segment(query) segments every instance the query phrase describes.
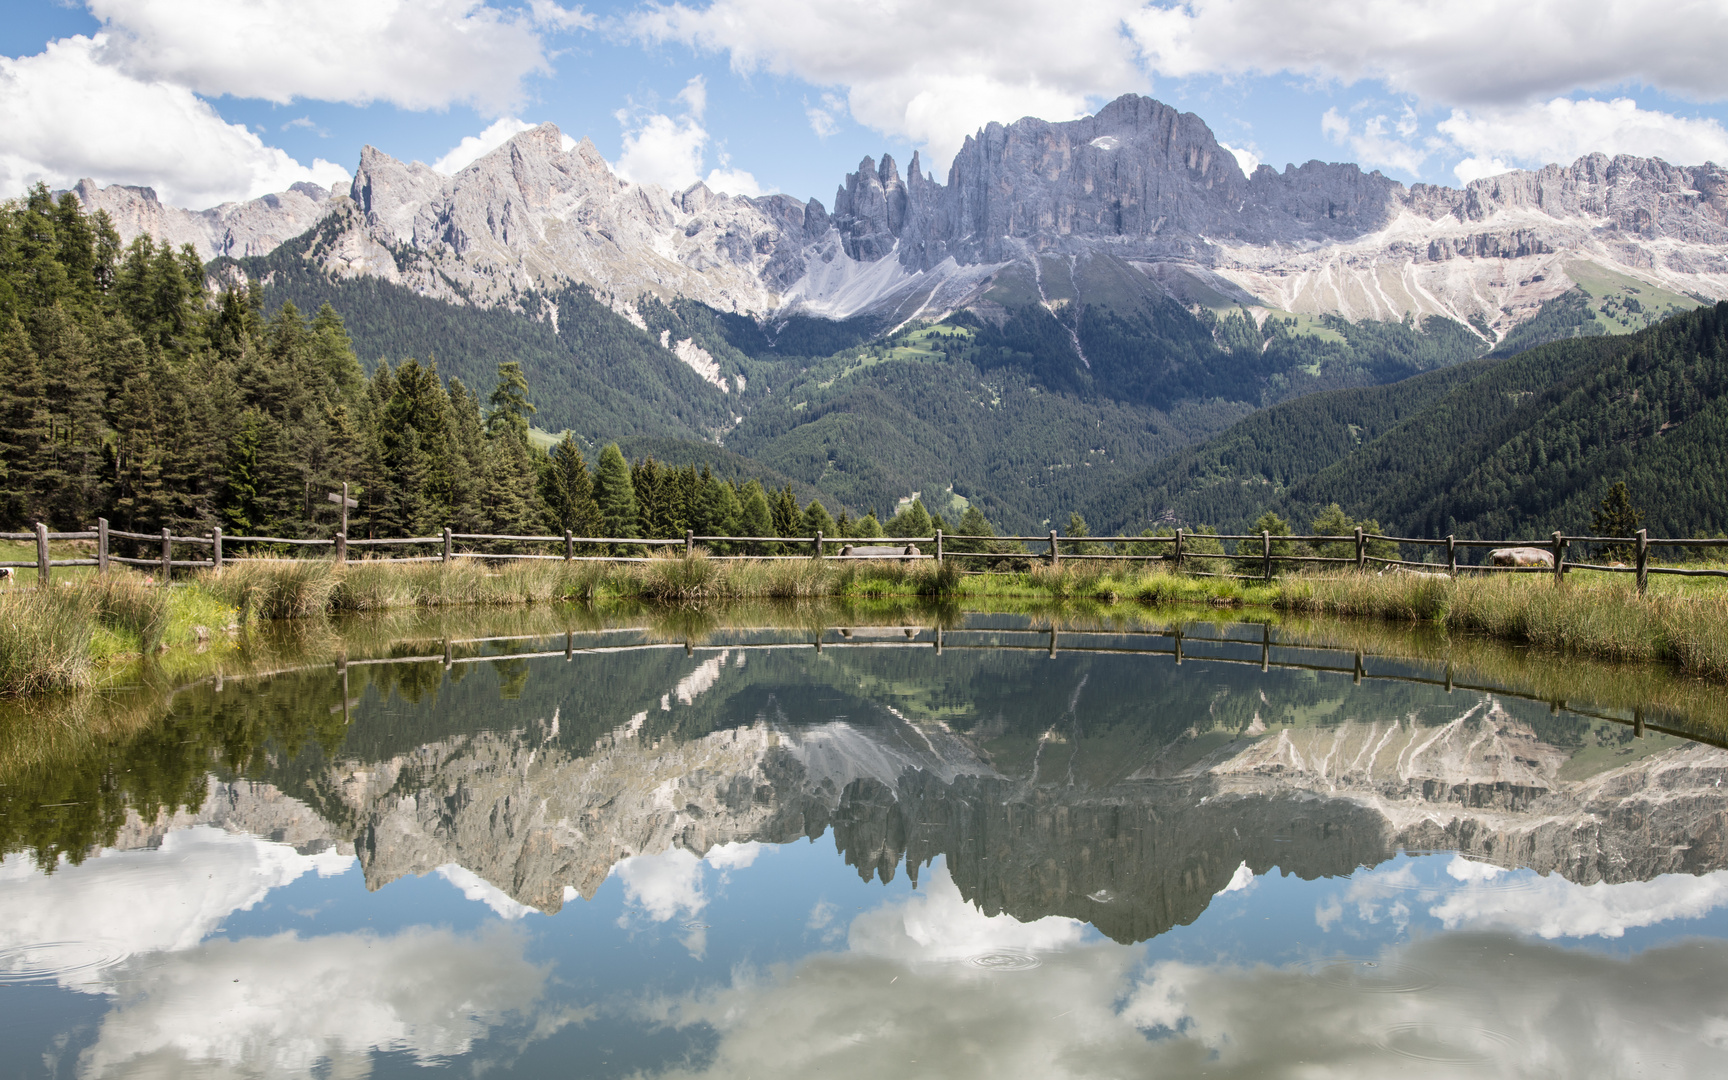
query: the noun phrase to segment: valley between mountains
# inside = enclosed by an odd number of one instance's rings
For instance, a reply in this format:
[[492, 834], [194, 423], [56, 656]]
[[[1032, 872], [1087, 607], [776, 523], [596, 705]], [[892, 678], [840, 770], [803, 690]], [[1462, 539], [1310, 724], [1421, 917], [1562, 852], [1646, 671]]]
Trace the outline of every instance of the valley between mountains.
[[[84, 208], [105, 211], [121, 235], [192, 245], [215, 284], [260, 280], [270, 306], [335, 307], [364, 361], [436, 360], [439, 372], [487, 387], [501, 361], [521, 363], [543, 431], [570, 430], [589, 453], [616, 439], [630, 455], [724, 465], [862, 514], [918, 498], [951, 521], [974, 503], [1001, 529], [1061, 528], [1080, 510], [1096, 532], [1170, 525], [1240, 527], [1268, 508], [1299, 517], [1333, 501], [1406, 532], [1573, 526], [1613, 480], [1648, 474], [1663, 527], [1687, 531], [1728, 527], [1704, 489], [1719, 455], [1723, 316], [1705, 309], [1728, 297], [1728, 169], [1599, 155], [1450, 188], [1402, 184], [1346, 163], [1243, 170], [1200, 118], [1131, 94], [1078, 121], [990, 124], [967, 141], [940, 182], [919, 161], [863, 160], [831, 200], [727, 196], [698, 184], [677, 193], [621, 181], [593, 145], [542, 124], [450, 176], [367, 147], [346, 190], [301, 184], [284, 193], [196, 212], [164, 206], [148, 188], [77, 186]], [[1441, 464], [1416, 477], [1407, 465], [1457, 434]], [[1703, 471], [1659, 485], [1687, 462]]]

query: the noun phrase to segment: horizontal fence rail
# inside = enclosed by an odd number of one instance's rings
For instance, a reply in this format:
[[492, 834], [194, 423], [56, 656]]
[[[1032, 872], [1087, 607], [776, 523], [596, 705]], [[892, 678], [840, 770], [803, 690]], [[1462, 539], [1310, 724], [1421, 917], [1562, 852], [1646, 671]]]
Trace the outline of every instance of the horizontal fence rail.
[[[1571, 570], [1633, 574], [1642, 595], [1652, 574], [1699, 577], [1728, 577], [1728, 569], [1652, 565], [1651, 548], [1728, 548], [1728, 538], [1650, 538], [1644, 530], [1630, 537], [1577, 536], [1554, 532], [1546, 540], [1494, 540], [1392, 536], [1359, 530], [1347, 535], [1306, 534], [1302, 535], [1193, 533], [1180, 529], [1163, 536], [1062, 536], [1055, 529], [1042, 536], [988, 536], [936, 533], [922, 537], [731, 536], [686, 534], [682, 537], [577, 537], [566, 531], [560, 535], [459, 533], [446, 529], [438, 536], [348, 538], [344, 532], [325, 539], [224, 534], [219, 527], [202, 536], [112, 530], [103, 518], [92, 531], [52, 532], [39, 522], [31, 532], [0, 532], [0, 540], [35, 541], [36, 559], [0, 561], [0, 570], [37, 568], [40, 583], [47, 584], [52, 567], [94, 567], [103, 574], [111, 563], [160, 570], [166, 584], [176, 569], [218, 569], [237, 556], [225, 554], [225, 545], [257, 545], [279, 549], [328, 549], [336, 562], [346, 562], [348, 549], [438, 545], [438, 555], [368, 556], [374, 562], [450, 562], [454, 559], [637, 562], [672, 554], [695, 556], [698, 544], [744, 545], [749, 552], [704, 555], [716, 559], [988, 560], [1023, 568], [1040, 561], [1056, 568], [1064, 560], [1163, 563], [1190, 575], [1271, 581], [1274, 566], [1349, 566], [1449, 576], [1465, 573], [1548, 573], [1558, 582]], [[1565, 558], [1573, 544], [1631, 551], [1632, 564], [1592, 562]], [[1370, 553], [1370, 545], [1443, 549], [1445, 562], [1425, 562]], [[95, 542], [95, 557], [51, 558], [49, 542]], [[1484, 563], [1460, 563], [1460, 549], [1520, 549]], [[474, 550], [474, 544], [557, 545], [555, 552]], [[156, 549], [151, 557], [123, 556], [110, 551], [114, 539]], [[1296, 553], [1292, 544], [1330, 545], [1349, 554]], [[205, 557], [175, 557], [174, 546], [201, 548]], [[1202, 571], [1211, 559], [1235, 565]], [[1221, 549], [1226, 541], [1237, 545], [1234, 554]], [[963, 573], [989, 572], [961, 565]], [[1218, 550], [1192, 550], [1198, 542]], [[601, 554], [576, 554], [599, 547]], [[242, 558], [274, 558], [275, 553]]]

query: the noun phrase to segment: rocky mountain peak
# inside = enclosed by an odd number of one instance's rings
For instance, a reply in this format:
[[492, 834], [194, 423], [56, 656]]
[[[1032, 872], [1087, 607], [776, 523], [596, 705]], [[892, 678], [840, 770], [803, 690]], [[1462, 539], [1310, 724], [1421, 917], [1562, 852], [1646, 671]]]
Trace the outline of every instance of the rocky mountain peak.
[[1680, 293], [1728, 297], [1728, 170], [1595, 153], [1572, 163], [1484, 178], [1461, 188], [1404, 184], [1352, 164], [1315, 161], [1245, 174], [1201, 118], [1144, 96], [1124, 95], [1087, 117], [1058, 123], [1032, 118], [986, 125], [965, 141], [940, 184], [914, 153], [904, 179], [893, 156], [865, 157], [836, 189], [831, 215], [817, 199], [725, 197], [699, 184], [675, 193], [622, 180], [587, 138], [571, 147], [553, 123], [526, 130], [450, 177], [366, 146], [344, 200], [311, 185], [197, 214], [162, 206], [150, 189], [78, 185], [81, 200], [108, 210], [125, 237], [145, 233], [213, 255], [259, 255], [348, 206], [356, 210], [339, 243], [322, 245], [318, 257], [332, 273], [376, 275], [451, 301], [511, 306], [521, 293], [552, 281], [582, 281], [612, 295], [690, 296], [719, 308], [770, 317], [796, 311], [837, 318], [868, 312], [940, 313], [977, 302], [1011, 263], [1036, 282], [1046, 259], [1061, 260], [1082, 305], [1086, 262], [1099, 258], [1188, 304], [1231, 302], [1354, 319], [1436, 315], [1503, 331], [1570, 287], [1579, 260]]

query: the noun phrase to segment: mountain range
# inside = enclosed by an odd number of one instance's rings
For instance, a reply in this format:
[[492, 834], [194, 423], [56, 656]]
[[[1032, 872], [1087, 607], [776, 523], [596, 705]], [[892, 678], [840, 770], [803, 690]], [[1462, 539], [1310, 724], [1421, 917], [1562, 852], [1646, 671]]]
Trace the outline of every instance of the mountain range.
[[1492, 352], [1510, 353], [1554, 338], [1634, 331], [1728, 293], [1728, 170], [1603, 154], [1451, 188], [1403, 184], [1346, 163], [1243, 170], [1198, 117], [1131, 94], [1078, 121], [992, 123], [967, 140], [940, 183], [913, 157], [903, 178], [893, 158], [864, 159], [831, 201], [719, 195], [699, 183], [678, 193], [621, 180], [589, 140], [574, 141], [549, 124], [522, 133], [450, 177], [367, 146], [346, 191], [308, 186], [196, 213], [164, 206], [148, 188], [76, 186], [87, 209], [105, 209], [122, 235], [193, 244], [218, 280], [258, 277], [278, 301], [335, 304], [366, 358], [437, 357], [442, 369], [484, 386], [499, 359], [521, 359], [549, 430], [570, 429], [590, 447], [628, 435], [725, 445], [855, 508], [883, 508], [918, 492], [944, 512], [978, 491], [1001, 524], [1028, 528], [1094, 502], [1157, 461], [1220, 432], [1257, 409], [1316, 391], [1386, 384]]

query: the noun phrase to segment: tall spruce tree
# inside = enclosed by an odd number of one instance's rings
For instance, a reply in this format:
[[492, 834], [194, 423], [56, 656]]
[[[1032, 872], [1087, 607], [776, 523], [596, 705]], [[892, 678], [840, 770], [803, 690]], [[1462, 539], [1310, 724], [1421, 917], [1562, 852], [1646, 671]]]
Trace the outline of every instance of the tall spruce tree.
[[[1632, 537], [1643, 525], [1643, 514], [1633, 506], [1627, 483], [1623, 480], [1614, 483], [1600, 504], [1592, 513], [1592, 535], [1611, 537]], [[1635, 546], [1630, 544], [1610, 544], [1601, 546], [1604, 557], [1624, 561], [1635, 557]]]
[[604, 527], [599, 507], [593, 496], [593, 482], [583, 456], [573, 437], [567, 431], [562, 439], [554, 446], [543, 468], [541, 483], [542, 502], [547, 522], [553, 530], [569, 530], [575, 537], [598, 536]]
[[611, 537], [632, 538], [638, 535], [638, 510], [629, 466], [617, 444], [609, 443], [601, 449], [594, 477], [594, 495], [606, 534]]

